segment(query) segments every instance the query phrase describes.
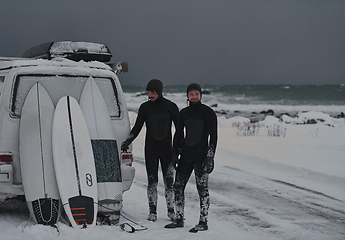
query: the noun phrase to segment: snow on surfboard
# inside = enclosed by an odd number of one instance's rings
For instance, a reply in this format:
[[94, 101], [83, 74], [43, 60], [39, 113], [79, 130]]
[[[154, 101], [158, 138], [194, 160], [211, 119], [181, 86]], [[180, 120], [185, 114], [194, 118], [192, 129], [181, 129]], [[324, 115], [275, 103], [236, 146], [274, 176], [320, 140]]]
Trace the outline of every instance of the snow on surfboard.
[[37, 83], [31, 89], [27, 96], [22, 109], [20, 127], [20, 147], [20, 161], [23, 186], [28, 207], [31, 215], [37, 223], [47, 225], [54, 225], [58, 220], [60, 209], [60, 199], [55, 176], [52, 153], [52, 123], [54, 111], [54, 106], [52, 101], [47, 92], [41, 84]]
[[64, 209], [73, 227], [88, 226], [94, 226], [96, 222], [97, 208], [97, 190], [96, 173], [91, 143], [86, 123], [82, 112], [78, 103], [73, 97], [67, 96], [61, 98], [57, 104], [54, 115], [53, 122], [52, 141], [53, 145], [53, 157], [56, 176], [59, 191]]
[[102, 94], [95, 81], [91, 76], [86, 83], [82, 92], [80, 100], [80, 106], [83, 112], [88, 128], [91, 140], [95, 161], [98, 186], [99, 213], [100, 217], [106, 217], [111, 223], [115, 224], [119, 221], [122, 197], [122, 185], [121, 168], [115, 134], [112, 124], [107, 106]]

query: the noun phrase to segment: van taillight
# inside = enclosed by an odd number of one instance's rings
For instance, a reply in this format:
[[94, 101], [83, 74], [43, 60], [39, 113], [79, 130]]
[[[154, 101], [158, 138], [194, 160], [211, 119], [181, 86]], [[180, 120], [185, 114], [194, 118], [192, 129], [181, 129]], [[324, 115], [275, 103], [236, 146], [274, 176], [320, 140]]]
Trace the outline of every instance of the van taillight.
[[12, 153], [0, 153], [0, 162], [12, 162], [13, 158], [12, 160]]
[[133, 159], [133, 155], [132, 153], [122, 152], [121, 154], [121, 158], [122, 164], [125, 164], [129, 166], [132, 166]]
[[13, 172], [12, 157], [12, 153], [7, 152], [5, 153], [1, 153], [0, 151], [0, 183], [4, 183], [11, 184], [13, 183]]

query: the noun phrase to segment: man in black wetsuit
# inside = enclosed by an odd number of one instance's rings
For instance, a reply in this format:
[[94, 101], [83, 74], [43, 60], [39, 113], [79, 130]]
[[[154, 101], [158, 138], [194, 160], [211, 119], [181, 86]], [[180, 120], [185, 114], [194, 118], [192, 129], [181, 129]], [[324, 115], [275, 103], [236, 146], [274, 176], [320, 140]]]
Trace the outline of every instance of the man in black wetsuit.
[[[200, 201], [200, 212], [199, 223], [193, 228], [189, 232], [196, 232], [208, 229], [207, 220], [209, 205], [208, 178], [214, 167], [214, 158], [217, 142], [217, 118], [215, 112], [209, 107], [201, 103], [201, 98], [202, 94], [200, 86], [196, 83], [192, 83], [187, 88], [187, 97], [190, 105], [180, 111], [177, 124], [176, 131], [173, 142], [173, 164], [176, 169], [176, 174], [174, 186], [176, 213], [176, 220], [172, 223], [165, 226], [165, 228], [184, 227], [184, 204], [185, 200], [184, 193], [185, 188], [193, 170], [195, 175], [197, 189]], [[177, 158], [180, 154], [180, 159]]]
[[158, 166], [160, 161], [163, 176], [163, 180], [165, 187], [165, 194], [168, 216], [171, 220], [175, 220], [173, 183], [174, 181], [174, 169], [172, 165], [172, 136], [171, 131], [172, 121], [176, 127], [179, 110], [176, 104], [167, 99], [164, 98], [162, 93], [163, 89], [163, 85], [161, 81], [157, 79], [151, 79], [146, 88], [149, 100], [141, 104], [135, 124], [131, 131], [129, 136], [126, 141], [123, 142], [121, 147], [122, 151], [126, 151], [133, 140], [137, 137], [141, 130], [144, 123], [146, 124], [145, 155], [145, 161], [148, 180], [147, 192], [149, 205], [149, 212], [148, 221], [157, 221], [157, 200], [158, 196], [157, 192], [158, 178]]

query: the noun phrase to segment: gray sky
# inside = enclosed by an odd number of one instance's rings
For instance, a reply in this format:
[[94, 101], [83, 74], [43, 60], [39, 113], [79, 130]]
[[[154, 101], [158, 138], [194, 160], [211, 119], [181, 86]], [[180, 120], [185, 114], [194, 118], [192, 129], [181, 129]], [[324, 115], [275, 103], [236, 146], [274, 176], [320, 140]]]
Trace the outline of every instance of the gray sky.
[[170, 0], [126, 0], [121, 1], [111, 0], [62, 0], [56, 1], [40, 0], [0, 0], [0, 56], [20, 56], [29, 48], [41, 43], [59, 40], [92, 41], [107, 44], [113, 55], [112, 61], [128, 61], [130, 72], [121, 76], [122, 84], [136, 84], [143, 85], [153, 78], [160, 78], [165, 85], [184, 84], [195, 82], [202, 84], [345, 84], [345, 0]]

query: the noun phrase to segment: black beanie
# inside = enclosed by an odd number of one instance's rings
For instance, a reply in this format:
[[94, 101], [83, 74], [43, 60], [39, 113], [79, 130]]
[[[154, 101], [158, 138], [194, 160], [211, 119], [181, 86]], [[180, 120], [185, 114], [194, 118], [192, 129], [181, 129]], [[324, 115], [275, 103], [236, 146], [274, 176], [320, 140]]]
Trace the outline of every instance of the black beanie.
[[188, 85], [186, 93], [187, 93], [187, 97], [188, 95], [188, 93], [192, 90], [200, 91], [199, 92], [201, 97], [202, 93], [202, 91], [200, 85], [196, 83], [192, 83]]
[[163, 88], [163, 84], [160, 80], [156, 79], [153, 79], [149, 81], [146, 88], [146, 91], [156, 91], [160, 97], [161, 95], [162, 97]]

